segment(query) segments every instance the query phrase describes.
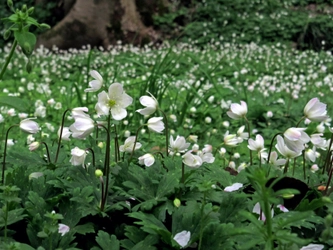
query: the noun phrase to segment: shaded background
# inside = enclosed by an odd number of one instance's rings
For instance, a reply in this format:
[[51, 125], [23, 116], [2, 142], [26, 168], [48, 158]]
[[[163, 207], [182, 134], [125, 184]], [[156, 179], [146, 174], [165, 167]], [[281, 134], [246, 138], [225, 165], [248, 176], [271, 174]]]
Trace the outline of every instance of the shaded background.
[[[42, 44], [50, 49], [54, 44], [61, 49], [80, 48], [84, 45], [99, 46], [106, 48], [120, 41], [137, 45], [143, 45], [149, 43], [160, 43], [167, 39], [193, 43], [197, 45], [203, 45], [209, 42], [225, 41], [230, 42], [234, 41], [247, 43], [251, 42], [260, 43], [282, 42], [287, 43], [299, 49], [331, 50], [333, 43], [333, 1], [313, 0], [187, 0], [52, 0], [24, 0], [14, 1], [14, 6], [19, 8], [24, 4], [35, 7], [34, 17], [52, 26], [51, 30], [39, 35], [38, 40], [38, 45]], [[10, 13], [5, 0], [1, 0], [0, 13], [2, 17], [8, 16]], [[5, 28], [5, 23], [1, 22], [0, 30], [3, 32]], [[1, 47], [5, 42], [1, 41]]]

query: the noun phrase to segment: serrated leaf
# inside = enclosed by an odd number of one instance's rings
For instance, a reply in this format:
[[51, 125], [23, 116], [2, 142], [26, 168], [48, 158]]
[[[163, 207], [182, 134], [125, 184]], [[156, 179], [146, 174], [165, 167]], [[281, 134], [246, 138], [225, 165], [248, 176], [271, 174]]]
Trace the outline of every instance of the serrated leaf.
[[162, 222], [155, 217], [154, 215], [141, 212], [135, 212], [129, 214], [129, 217], [135, 218], [141, 221], [135, 223], [135, 224], [142, 225], [142, 230], [150, 234], [155, 234], [160, 235], [164, 242], [169, 243], [170, 245], [171, 234]]
[[115, 235], [110, 235], [107, 233], [103, 231], [98, 231], [98, 234], [96, 238], [96, 241], [102, 249], [103, 250], [120, 250], [120, 243], [118, 239], [117, 239]]

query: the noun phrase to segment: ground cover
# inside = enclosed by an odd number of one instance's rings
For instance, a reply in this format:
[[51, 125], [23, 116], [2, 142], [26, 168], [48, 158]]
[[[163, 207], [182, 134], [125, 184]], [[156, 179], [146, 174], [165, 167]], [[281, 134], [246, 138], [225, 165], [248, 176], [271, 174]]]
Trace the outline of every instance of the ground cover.
[[[333, 244], [331, 237], [332, 213], [330, 180], [331, 168], [330, 148], [332, 104], [331, 98], [333, 70], [332, 55], [328, 52], [297, 51], [280, 44], [266, 45], [227, 43], [219, 41], [199, 48], [189, 44], [165, 44], [157, 49], [148, 45], [142, 48], [119, 44], [106, 50], [85, 48], [66, 51], [38, 49], [28, 58], [34, 67], [29, 75], [26, 71], [26, 59], [22, 53], [16, 53], [2, 80], [1, 107], [1, 151], [4, 173], [1, 190], [1, 229], [3, 249], [119, 249], [175, 249], [189, 247], [201, 249], [304, 249], [310, 243], [319, 244], [328, 248]], [[2, 64], [9, 47], [2, 51]]]

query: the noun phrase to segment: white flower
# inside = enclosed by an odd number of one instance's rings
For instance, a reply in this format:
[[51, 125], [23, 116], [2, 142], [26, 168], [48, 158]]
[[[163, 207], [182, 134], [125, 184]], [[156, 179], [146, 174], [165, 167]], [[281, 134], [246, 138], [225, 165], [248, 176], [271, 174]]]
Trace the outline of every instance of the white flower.
[[83, 139], [85, 138], [93, 132], [95, 125], [94, 126], [94, 121], [87, 115], [82, 112], [82, 116], [79, 115], [73, 116], [75, 120], [75, 121], [69, 128], [69, 129], [72, 133], [72, 137], [74, 138]]
[[63, 236], [70, 231], [70, 230], [69, 226], [68, 226], [64, 224], [59, 223], [58, 228], [58, 233], [62, 234], [60, 235]]
[[243, 187], [243, 184], [241, 183], [235, 183], [230, 186], [228, 186], [223, 190], [226, 192], [232, 192], [237, 190]]
[[161, 133], [164, 129], [165, 128], [164, 125], [163, 120], [162, 122], [163, 118], [164, 117], [153, 117], [148, 120], [147, 125], [149, 129], [154, 131], [158, 133]]
[[285, 143], [282, 137], [283, 136], [278, 135], [277, 138], [277, 145], [275, 146], [280, 153], [285, 157], [289, 159], [294, 158], [300, 155], [302, 150], [294, 151], [288, 148]]
[[324, 249], [324, 245], [318, 244], [310, 244], [308, 245], [303, 247], [299, 250], [320, 250]]
[[30, 146], [28, 146], [30, 151], [33, 151], [39, 148], [40, 144], [40, 143], [36, 141], [37, 142], [32, 142], [32, 143], [28, 145]]
[[198, 151], [197, 155], [202, 159], [202, 163], [206, 162], [207, 163], [213, 163], [215, 160], [215, 158], [212, 153], [208, 152], [205, 152], [204, 149], [202, 151]]
[[[69, 127], [63, 127], [62, 136], [62, 140], [69, 141], [70, 141], [70, 138], [69, 138], [72, 133], [71, 132], [69, 129]], [[58, 137], [60, 137], [61, 127], [59, 128], [57, 133]]]
[[91, 87], [84, 90], [86, 92], [95, 92], [97, 91], [102, 87], [103, 83], [103, 79], [102, 77], [97, 71], [93, 70], [89, 72], [91, 73], [90, 74], [95, 80], [89, 82], [89, 85]]
[[25, 119], [20, 122], [20, 127], [22, 131], [23, 129], [23, 131], [28, 133], [33, 134], [37, 133], [40, 129], [39, 124], [31, 120], [36, 118], [27, 118], [29, 119]]
[[311, 172], [315, 173], [315, 172], [319, 170], [319, 168], [317, 164], [315, 164], [311, 166]]
[[70, 160], [71, 164], [74, 166], [82, 165], [84, 168], [84, 164], [87, 153], [86, 151], [81, 149], [77, 147], [76, 147], [70, 151], [72, 156]]
[[239, 141], [243, 142], [241, 141], [248, 139], [249, 135], [248, 132], [244, 132], [245, 127], [244, 125], [240, 127], [237, 131], [237, 136], [239, 140]]
[[150, 115], [154, 113], [157, 109], [158, 107], [158, 103], [156, 99], [152, 94], [148, 92], [151, 95], [149, 96], [143, 96], [139, 98], [140, 103], [144, 106], [146, 106], [147, 107], [143, 109], [139, 109], [135, 112], [138, 112], [143, 115]]
[[239, 102], [242, 104], [233, 103], [230, 105], [230, 109], [227, 113], [228, 116], [233, 119], [237, 120], [243, 118], [247, 114], [247, 110], [248, 111], [246, 102], [242, 101]]
[[146, 165], [144, 166], [149, 167], [153, 165], [155, 161], [155, 159], [153, 155], [148, 153], [138, 158], [140, 166], [141, 165]]
[[284, 205], [280, 204], [278, 205], [277, 206], [278, 209], [279, 207], [280, 211], [285, 212], [289, 212], [289, 211]]
[[183, 160], [182, 160], [184, 164], [190, 167], [197, 168], [201, 166], [203, 162], [202, 158], [200, 156], [192, 154], [192, 150], [190, 150], [182, 156]]
[[185, 230], [181, 232], [176, 234], [173, 239], [182, 247], [180, 248], [184, 248], [189, 243], [191, 235], [191, 232], [189, 231], [185, 231]]
[[249, 143], [248, 147], [250, 150], [259, 152], [259, 153], [263, 151], [264, 149], [264, 140], [262, 136], [258, 134], [257, 136], [256, 134], [256, 140], [253, 140], [251, 137], [248, 141], [248, 145]]
[[[134, 146], [135, 138], [137, 137], [133, 136], [128, 137], [125, 141], [123, 146], [122, 144], [119, 148], [119, 151], [122, 152], [132, 152]], [[142, 144], [138, 142], [136, 142], [134, 150], [136, 150], [140, 148], [141, 148]]]
[[270, 155], [270, 159], [269, 163], [273, 164], [273, 166], [277, 167], [283, 165], [287, 164], [286, 163], [286, 159], [277, 159], [278, 157], [278, 155], [276, 151], [272, 151]]
[[34, 179], [36, 179], [44, 175], [42, 172], [34, 172], [29, 175], [29, 180]]
[[205, 123], [210, 124], [212, 121], [211, 117], [206, 117], [205, 119]]
[[323, 121], [327, 119], [329, 117], [325, 115], [327, 114], [326, 108], [326, 104], [320, 102], [318, 98], [313, 98], [307, 103], [304, 109], [304, 113], [305, 117], [312, 121]]
[[202, 150], [203, 153], [210, 153], [214, 150], [213, 149], [212, 145], [208, 144], [205, 144], [203, 149]]
[[307, 128], [297, 128], [293, 127], [288, 129], [284, 132], [285, 142], [288, 148], [294, 151], [298, 151], [298, 150], [302, 151], [305, 147], [304, 144], [309, 142], [310, 141], [310, 137], [303, 131]]
[[229, 131], [227, 131], [224, 136], [224, 143], [226, 146], [235, 147], [240, 143], [243, 141], [239, 139], [236, 134], [229, 134]]
[[183, 153], [187, 150], [190, 145], [190, 143], [187, 143], [185, 137], [181, 136], [177, 136], [175, 140], [173, 140], [173, 136], [171, 134], [170, 139], [170, 151], [174, 153]]
[[310, 149], [305, 150], [305, 159], [311, 161], [311, 162], [315, 162], [317, 157], [317, 153], [318, 154], [320, 153], [316, 152], [316, 148], [315, 145], [312, 149], [308, 148]]
[[310, 139], [312, 144], [317, 147], [321, 147], [321, 148], [325, 147], [326, 143], [326, 142], [325, 138], [320, 137], [324, 135], [321, 133], [318, 134], [312, 134], [310, 137], [312, 138]]
[[96, 110], [98, 115], [108, 115], [110, 111], [113, 118], [113, 119], [117, 120], [121, 120], [127, 116], [127, 113], [126, 108], [132, 103], [133, 99], [128, 95], [124, 92], [123, 87], [120, 83], [115, 83], [111, 85], [110, 86], [107, 94], [104, 90], [98, 94], [98, 101], [95, 107]]
[[[264, 213], [261, 209], [260, 204], [261, 203], [257, 202], [254, 207], [252, 212], [258, 214], [259, 214], [259, 218], [257, 219], [264, 221], [266, 220], [266, 217]], [[275, 216], [274, 215], [274, 211], [275, 210], [271, 209], [271, 217]]]
[[71, 111], [71, 114], [73, 118], [78, 117], [89, 117], [89, 115], [85, 113], [89, 112], [88, 111], [88, 108], [86, 107], [75, 107], [77, 108], [73, 108]]

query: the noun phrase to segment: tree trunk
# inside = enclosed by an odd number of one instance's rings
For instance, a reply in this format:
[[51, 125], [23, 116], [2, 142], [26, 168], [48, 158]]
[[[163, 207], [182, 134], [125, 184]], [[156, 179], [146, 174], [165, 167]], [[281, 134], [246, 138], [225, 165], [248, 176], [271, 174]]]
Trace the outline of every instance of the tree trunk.
[[[99, 46], [106, 48], [111, 44], [115, 44], [119, 39], [126, 43], [132, 43], [138, 45], [152, 41], [157, 41], [160, 35], [151, 27], [147, 27], [143, 22], [137, 7], [135, 0], [60, 0], [59, 3], [63, 5], [63, 9], [68, 12], [62, 20], [51, 29], [38, 37], [37, 46], [43, 45], [49, 49], [54, 45], [61, 49], [76, 48], [80, 48], [84, 45]], [[152, 0], [148, 0], [144, 0], [146, 4], [150, 4]], [[36, 0], [36, 2], [43, 3], [43, 0]], [[161, 0], [153, 0], [155, 3]]]

